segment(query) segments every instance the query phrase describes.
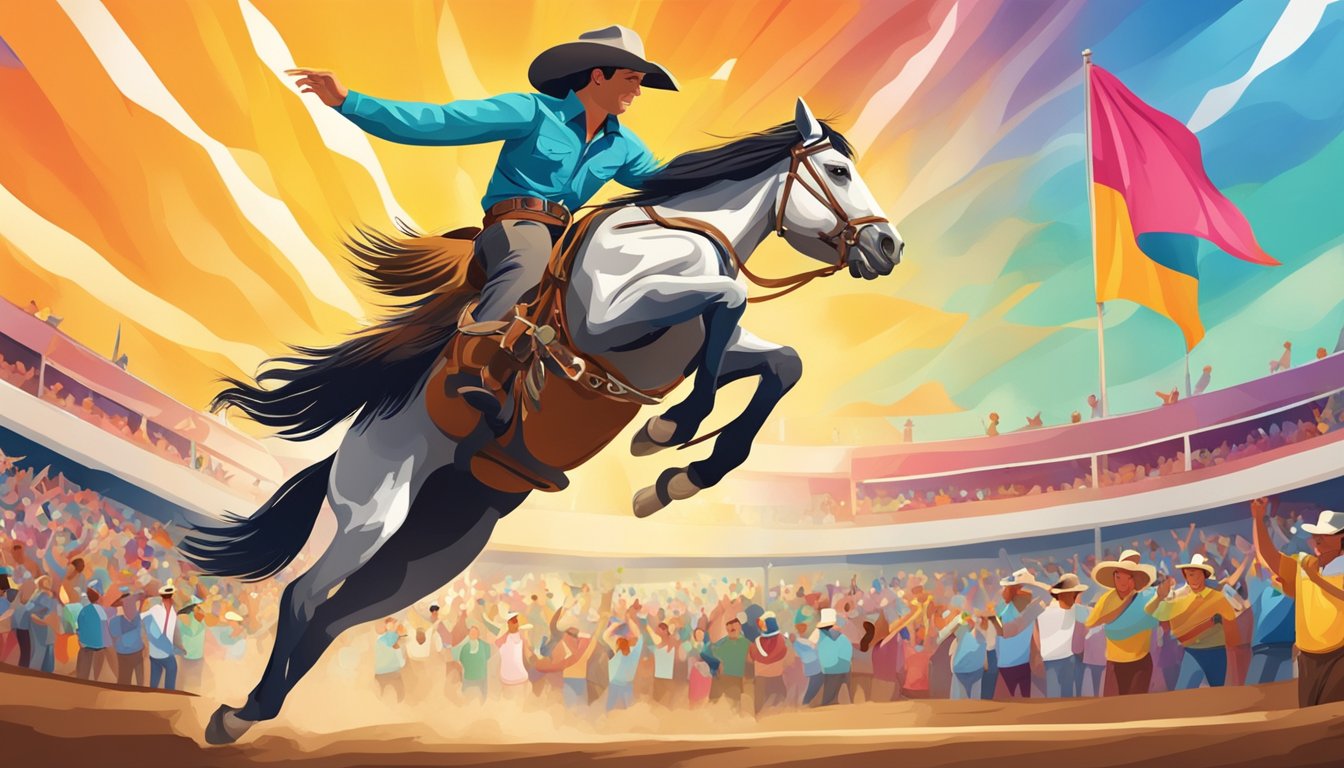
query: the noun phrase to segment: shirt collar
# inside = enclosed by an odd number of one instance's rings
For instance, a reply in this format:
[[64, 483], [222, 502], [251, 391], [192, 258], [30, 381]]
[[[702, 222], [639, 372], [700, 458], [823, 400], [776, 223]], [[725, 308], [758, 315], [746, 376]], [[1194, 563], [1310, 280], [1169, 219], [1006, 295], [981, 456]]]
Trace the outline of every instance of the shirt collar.
[[[564, 122], [573, 122], [582, 118], [585, 113], [585, 107], [575, 91], [571, 91], [555, 111], [556, 115]], [[604, 134], [616, 134], [620, 132], [620, 124], [618, 118], [614, 115], [609, 115], [604, 123], [602, 132], [599, 137]]]

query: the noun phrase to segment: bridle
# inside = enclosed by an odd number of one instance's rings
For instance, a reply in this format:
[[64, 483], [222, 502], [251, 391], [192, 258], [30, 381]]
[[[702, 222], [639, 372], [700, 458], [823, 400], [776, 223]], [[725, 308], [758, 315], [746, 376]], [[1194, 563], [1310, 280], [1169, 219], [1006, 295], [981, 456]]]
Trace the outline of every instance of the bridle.
[[[747, 298], [750, 303], [764, 302], [789, 294], [817, 278], [830, 276], [848, 266], [850, 249], [856, 245], [860, 228], [867, 224], [889, 222], [886, 218], [875, 216], [850, 217], [833, 194], [811, 160], [812, 156], [832, 147], [829, 138], [807, 147], [802, 141], [790, 149], [791, 162], [776, 213], [775, 234], [785, 236], [784, 215], [792, 190], [797, 186], [807, 191], [820, 201], [836, 219], [836, 226], [816, 238], [837, 251], [837, 262], [820, 268], [779, 278], [763, 277], [751, 272], [723, 233], [709, 223], [687, 217], [664, 217], [650, 205], [640, 206], [651, 222], [666, 228], [700, 233], [715, 242], [729, 257], [740, 273], [753, 283], [764, 288], [779, 288], [775, 293]], [[630, 222], [616, 225], [617, 229], [643, 225], [647, 222]], [[814, 182], [814, 186], [799, 172], [804, 169]]]
[[[817, 239], [836, 250], [838, 255], [837, 263], [826, 268], [832, 273], [847, 266], [850, 249], [855, 246], [862, 226], [873, 223], [889, 223], [888, 219], [878, 216], [866, 216], [851, 218], [834, 195], [811, 159], [815, 155], [832, 147], [830, 140], [826, 139], [810, 146], [800, 143], [790, 149], [791, 163], [776, 214], [775, 233], [782, 238], [787, 230], [784, 223], [784, 217], [792, 190], [795, 184], [808, 192], [825, 206], [836, 219], [836, 225], [832, 230], [818, 235]], [[798, 172], [804, 169], [815, 183], [816, 187], [809, 184], [807, 179]]]

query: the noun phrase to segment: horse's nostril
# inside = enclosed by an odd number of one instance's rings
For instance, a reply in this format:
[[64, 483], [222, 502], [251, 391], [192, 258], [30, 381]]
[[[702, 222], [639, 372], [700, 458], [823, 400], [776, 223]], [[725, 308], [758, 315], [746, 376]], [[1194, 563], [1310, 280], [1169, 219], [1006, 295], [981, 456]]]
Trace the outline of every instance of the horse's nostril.
[[892, 258], [895, 254], [896, 248], [894, 239], [890, 236], [882, 235], [879, 241], [880, 250], [885, 257]]

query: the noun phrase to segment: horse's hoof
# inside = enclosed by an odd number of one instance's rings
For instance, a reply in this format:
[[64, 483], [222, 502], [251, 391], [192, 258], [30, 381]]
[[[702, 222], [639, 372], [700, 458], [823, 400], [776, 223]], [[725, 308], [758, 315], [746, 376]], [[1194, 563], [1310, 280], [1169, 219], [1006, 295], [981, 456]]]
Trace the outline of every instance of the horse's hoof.
[[234, 743], [246, 733], [255, 721], [244, 720], [236, 715], [238, 709], [222, 704], [212, 715], [205, 731], [205, 740], [212, 745], [225, 745]]
[[633, 500], [633, 510], [636, 517], [641, 518], [647, 517], [666, 507], [674, 501], [689, 499], [702, 489], [691, 481], [688, 471], [684, 468], [670, 468], [663, 472], [653, 486], [647, 487], [637, 492]]
[[631, 454], [637, 457], [649, 456], [672, 446], [672, 439], [676, 429], [676, 423], [656, 416], [650, 418], [634, 437], [631, 444]]

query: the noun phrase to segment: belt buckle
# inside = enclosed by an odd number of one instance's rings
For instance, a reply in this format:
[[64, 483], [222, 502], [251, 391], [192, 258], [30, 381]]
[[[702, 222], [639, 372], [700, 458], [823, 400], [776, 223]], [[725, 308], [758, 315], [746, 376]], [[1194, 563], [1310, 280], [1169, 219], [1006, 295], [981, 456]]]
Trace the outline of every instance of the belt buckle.
[[522, 199], [522, 207], [527, 210], [544, 211], [545, 201], [536, 198], [526, 197]]

